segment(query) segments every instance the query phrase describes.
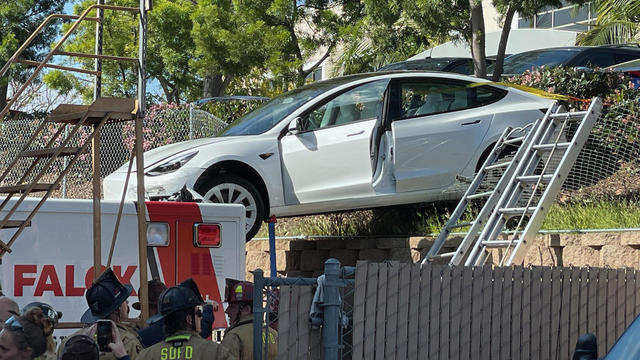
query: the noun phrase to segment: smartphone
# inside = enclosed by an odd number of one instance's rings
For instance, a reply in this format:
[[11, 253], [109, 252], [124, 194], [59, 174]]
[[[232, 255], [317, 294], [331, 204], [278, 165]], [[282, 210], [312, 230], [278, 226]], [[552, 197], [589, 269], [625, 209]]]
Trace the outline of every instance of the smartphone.
[[108, 320], [98, 320], [97, 325], [97, 340], [99, 348], [101, 352], [109, 352], [111, 351], [108, 344], [113, 342], [112, 333], [112, 322]]

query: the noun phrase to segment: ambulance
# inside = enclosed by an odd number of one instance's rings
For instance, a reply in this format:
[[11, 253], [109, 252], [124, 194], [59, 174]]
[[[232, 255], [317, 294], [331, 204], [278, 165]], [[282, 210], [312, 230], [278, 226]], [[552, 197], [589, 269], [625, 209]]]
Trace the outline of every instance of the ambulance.
[[[12, 246], [12, 252], [3, 255], [0, 266], [0, 283], [3, 293], [17, 301], [21, 307], [33, 301], [47, 302], [63, 314], [62, 323], [79, 322], [84, 311], [88, 309], [84, 293], [93, 281], [93, 220], [91, 200], [50, 199], [46, 201], [27, 227]], [[168, 286], [172, 286], [190, 277], [196, 281], [204, 299], [222, 303], [226, 278], [245, 279], [245, 209], [243, 205], [164, 201], [160, 202], [146, 202], [147, 232], [148, 278], [160, 279]], [[136, 292], [139, 288], [137, 221], [136, 203], [125, 202], [115, 242], [111, 267], [122, 283], [131, 283], [135, 290], [128, 300], [130, 304], [139, 300]], [[120, 203], [103, 201], [101, 205], [102, 266], [107, 264]], [[12, 219], [25, 219], [40, 199], [27, 198]], [[215, 315], [214, 328], [226, 328], [228, 323], [221, 305]], [[1, 229], [0, 239], [8, 240], [16, 229]], [[139, 313], [131, 308], [130, 318], [137, 318]]]

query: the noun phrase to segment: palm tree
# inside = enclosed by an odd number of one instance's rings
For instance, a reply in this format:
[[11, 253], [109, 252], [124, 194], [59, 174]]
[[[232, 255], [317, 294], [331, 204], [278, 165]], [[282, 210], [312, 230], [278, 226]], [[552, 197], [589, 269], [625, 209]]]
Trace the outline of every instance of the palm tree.
[[640, 0], [597, 0], [592, 4], [597, 10], [598, 15], [595, 23], [592, 29], [578, 36], [577, 43], [581, 45], [593, 45], [622, 44], [636, 42], [640, 42]]

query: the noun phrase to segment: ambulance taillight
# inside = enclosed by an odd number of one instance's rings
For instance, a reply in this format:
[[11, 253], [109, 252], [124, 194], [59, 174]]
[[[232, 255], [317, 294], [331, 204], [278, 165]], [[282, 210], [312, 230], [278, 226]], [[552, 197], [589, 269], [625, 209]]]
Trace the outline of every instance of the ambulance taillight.
[[194, 245], [197, 247], [221, 247], [221, 241], [220, 224], [194, 224]]

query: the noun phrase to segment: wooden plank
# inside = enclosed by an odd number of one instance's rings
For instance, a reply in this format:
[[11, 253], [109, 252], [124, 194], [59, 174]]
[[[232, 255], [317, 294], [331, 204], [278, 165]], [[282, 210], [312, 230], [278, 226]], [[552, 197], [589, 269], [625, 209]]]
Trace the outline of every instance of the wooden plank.
[[530, 352], [531, 354], [530, 359], [539, 359], [541, 360], [546, 359], [546, 356], [542, 356], [542, 352], [541, 343], [543, 334], [541, 330], [542, 318], [542, 291], [543, 287], [542, 280], [542, 275], [543, 267], [533, 267], [531, 273], [531, 301], [530, 310], [531, 326], [529, 334], [530, 336]]
[[395, 356], [397, 351], [396, 346], [397, 341], [398, 313], [399, 274], [399, 262], [393, 261], [388, 263], [388, 279], [387, 296], [386, 319], [386, 340], [384, 358], [390, 360], [395, 360]]
[[440, 359], [459, 359], [459, 355], [460, 335], [459, 331], [461, 311], [461, 300], [460, 295], [462, 280], [462, 276], [463, 266], [456, 266], [452, 268], [445, 268], [443, 272], [442, 283], [441, 309], [440, 322], [441, 335], [440, 340]]
[[577, 268], [570, 268], [570, 282], [569, 299], [570, 299], [568, 324], [569, 332], [567, 340], [569, 345], [569, 353], [567, 353], [565, 357], [569, 360], [571, 358], [573, 353], [572, 344], [576, 344], [578, 336], [581, 335], [579, 327], [580, 323], [579, 314], [580, 316], [580, 305], [582, 300], [580, 295], [581, 277], [581, 269]]
[[309, 311], [313, 297], [312, 288], [307, 286], [297, 286], [300, 290], [300, 294], [297, 318], [298, 336], [298, 353], [296, 357], [297, 359], [302, 360], [307, 358], [310, 351], [310, 332]]
[[461, 325], [460, 338], [461, 347], [460, 354], [460, 359], [470, 359], [474, 357], [470, 354], [471, 343], [471, 321], [472, 313], [471, 311], [473, 303], [473, 268], [467, 267], [463, 269], [462, 290], [461, 289], [462, 308]]
[[483, 271], [482, 267], [473, 267], [472, 273], [473, 279], [472, 287], [471, 324], [470, 347], [470, 358], [475, 358], [480, 354], [481, 340], [482, 342], [481, 334], [482, 312], [483, 312], [482, 303], [482, 292], [484, 279], [483, 276]]
[[300, 302], [299, 303], [300, 295], [300, 287], [296, 286], [291, 286], [291, 305], [290, 312], [289, 329], [289, 333], [290, 333], [288, 342], [289, 354], [288, 359], [293, 360], [297, 359], [299, 351], [298, 344], [299, 339], [297, 335], [299, 330], [298, 328], [297, 315], [298, 317]]
[[291, 286], [282, 286], [280, 292], [279, 315], [278, 340], [278, 358], [287, 359], [289, 355], [289, 350], [288, 346], [289, 342], [290, 331], [289, 320], [290, 322], [291, 292]]
[[598, 291], [598, 268], [592, 268], [588, 270], [587, 305], [587, 312], [586, 316], [587, 324], [587, 331], [594, 334], [598, 334], [597, 330], [597, 309], [598, 301], [597, 297]]
[[551, 270], [551, 286], [549, 334], [550, 339], [549, 354], [549, 359], [559, 359], [559, 336], [561, 324], [560, 314], [561, 316], [562, 296], [561, 292], [562, 290], [562, 273], [560, 267], [553, 267]]
[[[18, 184], [20, 185], [4, 186], [0, 187], [0, 193], [6, 193], [10, 194], [17, 193], [24, 193], [31, 184]], [[34, 185], [30, 192], [38, 192], [47, 191], [53, 187], [53, 184], [43, 183], [39, 183]], [[54, 188], [59, 188], [59, 185]]]
[[418, 334], [418, 358], [421, 359], [425, 358], [430, 352], [429, 346], [430, 344], [430, 325], [431, 295], [432, 277], [433, 265], [429, 264], [422, 266], [420, 280], [420, 302], [419, 311]]
[[376, 334], [377, 297], [376, 297], [378, 286], [379, 264], [373, 263], [368, 264], [367, 277], [367, 287], [366, 292], [367, 296], [366, 300], [364, 342], [364, 359], [374, 359], [375, 354]]
[[510, 357], [514, 359], [520, 358], [522, 317], [523, 275], [524, 268], [519, 266], [513, 268], [512, 297], [512, 314], [510, 328], [511, 337], [510, 350]]
[[616, 299], [617, 300], [615, 308], [616, 312], [615, 339], [617, 339], [623, 333], [626, 327], [625, 315], [626, 287], [626, 269], [617, 269], [617, 276]]
[[588, 321], [589, 287], [589, 269], [585, 267], [580, 270], [580, 287], [579, 294], [580, 292], [579, 315], [578, 336], [589, 332]]
[[607, 269], [606, 274], [607, 272], [606, 307], [606, 347], [606, 351], [611, 348], [617, 339], [616, 332], [616, 307], [617, 303], [616, 299], [617, 283], [617, 269]]
[[[562, 304], [560, 320], [559, 352], [558, 359], [565, 358], [570, 359], [573, 353], [575, 342], [572, 343], [570, 339], [571, 326], [572, 324], [571, 320], [572, 306], [577, 304], [579, 297], [572, 298], [573, 278], [573, 268], [562, 268]], [[576, 314], [577, 312], [577, 306], [576, 308]]]
[[491, 313], [491, 338], [490, 336], [491, 359], [500, 359], [500, 316], [502, 312], [501, 306], [502, 292], [504, 276], [504, 268], [500, 267], [494, 268], [494, 279], [492, 300]]
[[[440, 265], [432, 265], [431, 275], [430, 298], [430, 314], [428, 322], [430, 336], [429, 336], [428, 359], [438, 359], [439, 353], [440, 352], [439, 345], [441, 333], [440, 328], [441, 298], [440, 299], [442, 280], [441, 282], [441, 277], [444, 267]], [[424, 358], [425, 354], [420, 354]]]
[[421, 309], [421, 291], [422, 280], [420, 276], [421, 268], [419, 264], [410, 265], [410, 285], [409, 308], [407, 350], [407, 360], [418, 360], [419, 348], [419, 324]]
[[481, 359], [489, 359], [491, 347], [490, 348], [492, 314], [493, 282], [493, 269], [489, 266], [485, 266], [483, 269], [482, 309], [481, 338], [482, 338], [480, 356]]
[[368, 266], [366, 262], [359, 261], [356, 266], [354, 298], [353, 321], [353, 359], [362, 359], [364, 351], [365, 323], [365, 311], [367, 296], [367, 272]]
[[[385, 348], [387, 332], [386, 323], [387, 292], [388, 284], [388, 264], [380, 264], [378, 271], [378, 281], [376, 315], [375, 353], [375, 360], [383, 360], [385, 355]], [[391, 333], [391, 329], [389, 329]]]
[[532, 324], [531, 319], [531, 282], [532, 272], [530, 268], [523, 269], [522, 280], [522, 286], [521, 323], [522, 328], [520, 336], [520, 345], [519, 354], [514, 352], [514, 358], [527, 359], [531, 359], [531, 328]]
[[399, 287], [397, 329], [397, 339], [396, 344], [397, 348], [396, 357], [399, 359], [407, 359], [408, 355], [407, 349], [408, 343], [409, 311], [409, 306], [411, 299], [410, 288], [412, 279], [411, 276], [411, 271], [414, 266], [408, 263], [400, 263]]
[[637, 284], [635, 280], [636, 271], [634, 269], [628, 268], [626, 272], [626, 284], [625, 291], [626, 295], [625, 306], [625, 328], [632, 322], [636, 315], [635, 308], [635, 293]]
[[597, 301], [597, 313], [596, 334], [598, 334], [598, 347], [602, 351], [606, 351], [607, 347], [607, 280], [608, 269], [596, 269], [598, 276]]
[[548, 267], [544, 267], [542, 271], [542, 287], [541, 310], [541, 329], [540, 333], [541, 339], [541, 357], [548, 359], [551, 359], [551, 337], [556, 335], [555, 331], [553, 331], [551, 315], [552, 295], [553, 286], [552, 281], [552, 269]]
[[510, 359], [514, 358], [510, 355], [511, 345], [510, 345], [512, 336], [511, 332], [512, 314], [513, 274], [513, 267], [508, 267], [504, 269], [503, 282], [503, 286], [500, 309], [501, 309], [500, 323], [500, 334], [498, 339], [500, 342], [500, 359]]

